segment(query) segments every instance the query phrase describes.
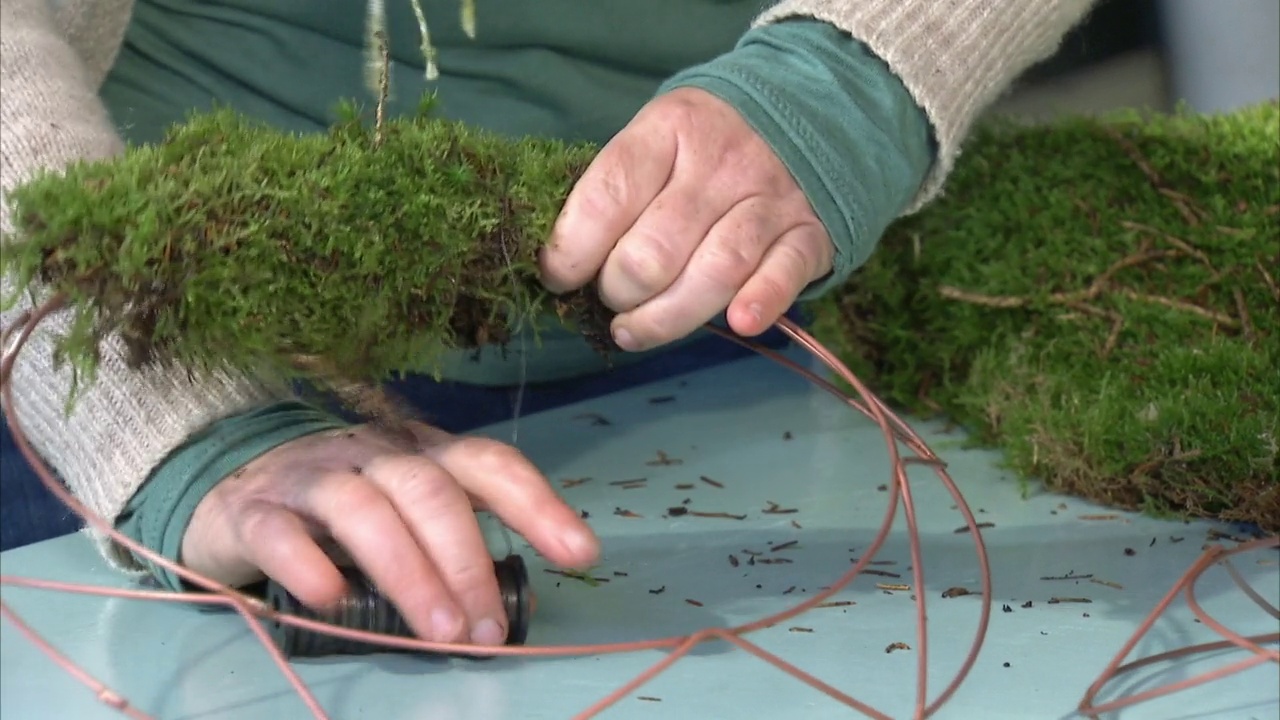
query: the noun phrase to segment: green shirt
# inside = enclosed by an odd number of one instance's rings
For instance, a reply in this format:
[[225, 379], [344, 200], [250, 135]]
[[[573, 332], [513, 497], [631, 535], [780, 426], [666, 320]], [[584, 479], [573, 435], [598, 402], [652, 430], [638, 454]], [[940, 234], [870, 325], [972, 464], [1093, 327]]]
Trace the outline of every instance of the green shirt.
[[[425, 90], [436, 90], [440, 114], [511, 136], [538, 135], [604, 143], [656, 94], [681, 85], [702, 88], [729, 102], [772, 147], [806, 193], [837, 247], [836, 270], [805, 292], [810, 298], [841, 282], [868, 257], [883, 230], [911, 200], [934, 160], [928, 121], [898, 79], [860, 43], [825, 23], [801, 18], [754, 30], [749, 25], [761, 8], [760, 0], [487, 0], [478, 3], [476, 40], [465, 37], [458, 22], [457, 1], [423, 0], [441, 73], [436, 82], [425, 81], [416, 20], [408, 0], [386, 2], [393, 61], [391, 112], [411, 111]], [[263, 0], [139, 0], [121, 52], [101, 94], [126, 139], [136, 142], [158, 141], [167, 126], [217, 103], [296, 132], [319, 131], [330, 123], [340, 98], [371, 99], [364, 83], [364, 0], [305, 3]], [[164, 552], [172, 558], [194, 506], [221, 476], [217, 474], [324, 424], [319, 415], [288, 404], [227, 420], [192, 441], [158, 469], [122, 515], [120, 525], [134, 537], [163, 538]], [[514, 384], [521, 371], [533, 383], [603, 370], [601, 361], [584, 341], [565, 332], [544, 332], [539, 344], [515, 341], [507, 352], [459, 353], [448, 357], [442, 373], [447, 379], [484, 384]], [[240, 422], [271, 427], [271, 432], [237, 432]], [[293, 423], [276, 424], [276, 412]]]

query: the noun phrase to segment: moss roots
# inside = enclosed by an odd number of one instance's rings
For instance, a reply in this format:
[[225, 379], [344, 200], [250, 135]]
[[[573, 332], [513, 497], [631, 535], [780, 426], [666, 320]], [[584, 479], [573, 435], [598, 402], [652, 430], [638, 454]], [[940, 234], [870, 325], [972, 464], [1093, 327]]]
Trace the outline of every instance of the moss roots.
[[[843, 290], [813, 304], [817, 334], [889, 400], [917, 411], [944, 413], [1004, 451], [1014, 471], [1064, 491], [1117, 506], [1255, 522], [1270, 530], [1280, 529], [1280, 215], [1277, 104], [1219, 117], [1074, 119], [1036, 128], [993, 124], [976, 131], [940, 202], [891, 228], [880, 249]], [[537, 282], [536, 257], [570, 188], [596, 152], [594, 147], [531, 139], [512, 141], [422, 114], [387, 122], [377, 134], [350, 109], [329, 134], [289, 136], [225, 111], [193, 117], [156, 146], [136, 147], [114, 161], [83, 164], [35, 179], [12, 193], [17, 236], [6, 247], [3, 269], [65, 293], [80, 317], [59, 348], [65, 359], [91, 371], [100, 338], [119, 330], [136, 363], [229, 364], [258, 372], [306, 375], [300, 356], [351, 382], [377, 382], [401, 372], [433, 372], [443, 352], [506, 340], [516, 322], [556, 313], [605, 347], [609, 315], [590, 291], [554, 299]]]

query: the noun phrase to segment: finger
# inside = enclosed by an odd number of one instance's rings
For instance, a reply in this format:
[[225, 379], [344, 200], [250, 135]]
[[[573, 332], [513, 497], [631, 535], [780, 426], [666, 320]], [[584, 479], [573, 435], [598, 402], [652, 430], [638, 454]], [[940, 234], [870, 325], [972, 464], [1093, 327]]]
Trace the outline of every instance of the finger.
[[543, 556], [559, 567], [584, 568], [595, 563], [600, 555], [599, 542], [589, 525], [555, 493], [547, 479], [516, 449], [491, 439], [476, 437], [463, 437], [447, 444], [428, 447], [423, 452], [447, 469], [465, 490], [474, 496], [509, 527], [527, 540]]
[[342, 545], [367, 576], [397, 607], [410, 627], [419, 636], [439, 642], [463, 642], [469, 635], [466, 616], [387, 495], [366, 477], [352, 473], [335, 473], [325, 476], [309, 487], [298, 510], [308, 515], [325, 527], [333, 538]]
[[770, 245], [789, 230], [787, 214], [776, 212], [764, 197], [757, 196], [739, 202], [712, 226], [698, 245], [674, 283], [662, 293], [631, 311], [618, 315], [613, 322], [615, 341], [625, 350], [634, 351], [648, 349], [687, 335], [724, 310], [742, 286], [756, 270]]
[[605, 305], [617, 312], [630, 311], [667, 289], [694, 255], [708, 233], [726, 213], [731, 211], [734, 200], [717, 196], [695, 177], [667, 185], [619, 240], [604, 262], [599, 274], [599, 293]]
[[829, 273], [833, 264], [834, 249], [825, 229], [818, 223], [809, 222], [789, 231], [769, 248], [755, 273], [746, 281], [729, 306], [726, 315], [727, 321], [734, 332], [745, 337], [753, 337], [765, 331], [781, 317], [808, 285]]
[[334, 562], [314, 539], [305, 521], [284, 507], [268, 503], [256, 503], [244, 507], [237, 515], [236, 533], [243, 557], [291, 593], [304, 605], [319, 610], [331, 608], [347, 594], [348, 588]]
[[446, 469], [424, 457], [402, 455], [379, 458], [366, 467], [365, 475], [383, 490], [407, 523], [419, 546], [425, 549], [444, 584], [467, 616], [470, 640], [476, 644], [499, 645], [505, 640], [508, 628], [507, 617], [502, 603], [492, 558], [466, 492]]
[[665, 124], [652, 121], [643, 112], [608, 143], [597, 155], [571, 191], [557, 219], [548, 242], [539, 256], [544, 283], [552, 292], [565, 292], [582, 287], [596, 276], [618, 239], [622, 237], [666, 184], [674, 166], [676, 154], [676, 139]]

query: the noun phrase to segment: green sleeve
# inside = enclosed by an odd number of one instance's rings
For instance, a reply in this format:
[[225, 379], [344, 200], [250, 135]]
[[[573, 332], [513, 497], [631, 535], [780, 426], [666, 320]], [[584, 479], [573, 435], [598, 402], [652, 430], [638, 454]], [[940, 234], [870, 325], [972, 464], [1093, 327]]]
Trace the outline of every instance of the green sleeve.
[[800, 299], [812, 299], [837, 286], [868, 259], [884, 231], [914, 198], [934, 161], [935, 149], [929, 119], [888, 66], [858, 41], [828, 23], [799, 18], [753, 29], [744, 35], [733, 50], [706, 63], [681, 72], [664, 83], [661, 92], [684, 86], [704, 89], [732, 105], [780, 157], [810, 201], [837, 249], [833, 273], [808, 287]]
[[[131, 500], [115, 523], [119, 531], [170, 561], [179, 561], [183, 537], [197, 505], [216, 484], [253, 459], [282, 444], [309, 434], [345, 427], [349, 424], [330, 414], [300, 402], [290, 400], [219, 421], [190, 439], [170, 455], [152, 474]], [[190, 587], [174, 574], [150, 563], [144, 563], [159, 582], [169, 590], [184, 590]]]

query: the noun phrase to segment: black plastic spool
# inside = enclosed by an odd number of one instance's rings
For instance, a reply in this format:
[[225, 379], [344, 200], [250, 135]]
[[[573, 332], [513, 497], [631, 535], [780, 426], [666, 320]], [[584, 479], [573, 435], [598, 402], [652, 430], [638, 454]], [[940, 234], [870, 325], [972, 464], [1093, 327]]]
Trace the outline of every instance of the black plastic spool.
[[[276, 612], [324, 622], [346, 628], [413, 639], [417, 638], [389, 599], [383, 596], [368, 578], [356, 569], [347, 568], [342, 571], [349, 588], [348, 596], [330, 611], [319, 613], [307, 608], [282, 586], [268, 579], [262, 597], [270, 608]], [[357, 655], [392, 652], [437, 655], [447, 654], [388, 647], [350, 640], [308, 630], [276, 621], [270, 621], [267, 629], [275, 645], [287, 658]], [[507, 645], [521, 645], [526, 641], [532, 609], [532, 595], [527, 568], [521, 556], [512, 555], [493, 563], [508, 622]], [[464, 653], [448, 653], [449, 656], [490, 659], [486, 656], [468, 655]]]

